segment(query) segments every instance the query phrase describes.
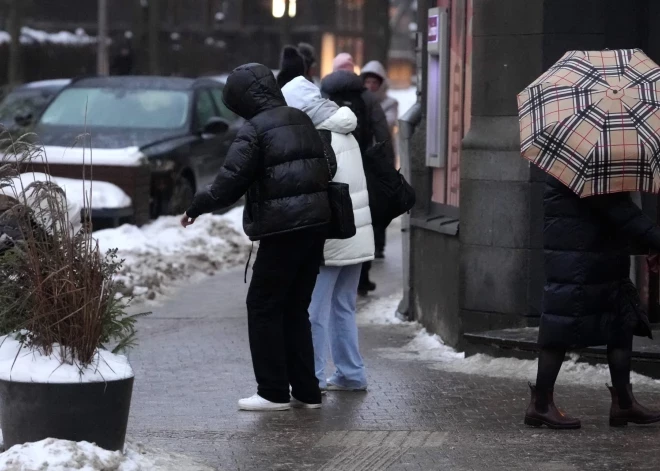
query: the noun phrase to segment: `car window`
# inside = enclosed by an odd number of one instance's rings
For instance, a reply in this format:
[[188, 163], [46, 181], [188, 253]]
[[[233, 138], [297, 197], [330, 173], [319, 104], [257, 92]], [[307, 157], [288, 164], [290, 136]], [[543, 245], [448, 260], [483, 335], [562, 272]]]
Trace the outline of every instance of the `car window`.
[[217, 114], [214, 102], [208, 90], [200, 90], [197, 96], [195, 105], [196, 121], [198, 127], [201, 128], [205, 126], [212, 117], [217, 116]]
[[13, 124], [15, 117], [19, 115], [38, 115], [48, 103], [51, 98], [56, 92], [46, 89], [42, 90], [38, 90], [18, 91], [8, 94], [0, 104], [0, 123], [6, 126]]
[[42, 116], [40, 124], [59, 126], [113, 127], [120, 128], [155, 129], [179, 129], [187, 123], [189, 98], [187, 92], [167, 90], [106, 88], [83, 88], [73, 87], [65, 90], [51, 103]]
[[222, 98], [223, 90], [222, 88], [212, 88], [211, 93], [216, 105], [220, 112], [221, 117], [226, 119], [232, 122], [236, 120], [237, 118], [236, 114], [229, 110], [229, 109], [225, 104]]

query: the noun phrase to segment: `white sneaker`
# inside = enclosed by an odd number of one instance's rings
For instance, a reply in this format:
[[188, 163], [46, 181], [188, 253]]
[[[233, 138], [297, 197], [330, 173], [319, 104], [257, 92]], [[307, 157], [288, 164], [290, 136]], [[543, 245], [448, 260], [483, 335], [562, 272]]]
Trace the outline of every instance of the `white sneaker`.
[[257, 394], [254, 394], [253, 396], [239, 400], [238, 405], [240, 410], [251, 411], [282, 411], [289, 410], [291, 407], [289, 403], [274, 403], [263, 398]]
[[315, 404], [303, 403], [305, 402], [300, 401], [295, 398], [292, 398], [290, 403], [293, 408], [304, 409], [320, 409], [322, 405], [321, 403]]

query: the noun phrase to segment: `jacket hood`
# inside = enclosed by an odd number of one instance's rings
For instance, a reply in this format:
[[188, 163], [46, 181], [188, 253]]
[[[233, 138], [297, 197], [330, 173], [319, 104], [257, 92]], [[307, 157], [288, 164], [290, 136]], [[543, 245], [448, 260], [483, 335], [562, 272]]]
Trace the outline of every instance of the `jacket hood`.
[[349, 107], [340, 107], [333, 115], [316, 127], [320, 130], [325, 130], [346, 135], [352, 133], [357, 127], [357, 117]]
[[251, 119], [258, 114], [268, 110], [286, 105], [284, 98], [273, 74], [270, 69], [261, 64], [251, 63], [236, 68], [228, 77], [223, 92], [223, 101], [230, 110], [247, 120]]
[[383, 101], [387, 96], [387, 92], [389, 88], [388, 76], [386, 71], [383, 65], [378, 61], [370, 61], [365, 65], [361, 71], [361, 77], [363, 81], [366, 75], [374, 75], [382, 80], [382, 85], [379, 90], [374, 94], [378, 96], [379, 101]]
[[387, 74], [384, 67], [380, 62], [376, 61], [370, 61], [362, 68], [361, 73], [362, 78], [367, 74], [377, 75], [384, 83], [387, 79]]
[[305, 61], [303, 57], [295, 47], [291, 46], [285, 46], [282, 52], [280, 63], [280, 71], [277, 77], [277, 83], [280, 88], [284, 87], [288, 83], [294, 78], [305, 74], [306, 70]]
[[323, 98], [319, 89], [317, 86], [303, 77], [296, 77], [282, 88], [282, 92], [286, 100], [288, 106], [299, 109], [307, 114], [317, 128], [322, 123], [336, 113], [339, 108], [335, 103]]
[[365, 90], [362, 80], [359, 76], [352, 72], [340, 70], [330, 74], [323, 79], [321, 83], [321, 90], [324, 95], [329, 95], [346, 92], [360, 92]]

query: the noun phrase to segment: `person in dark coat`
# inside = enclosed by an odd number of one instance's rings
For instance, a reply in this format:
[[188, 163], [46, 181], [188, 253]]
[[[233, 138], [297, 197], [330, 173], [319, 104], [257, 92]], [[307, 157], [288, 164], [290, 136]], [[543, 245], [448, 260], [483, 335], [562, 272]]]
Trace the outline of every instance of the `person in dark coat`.
[[124, 45], [120, 50], [118, 54], [113, 58], [112, 63], [110, 69], [112, 75], [117, 75], [122, 76], [131, 75], [133, 72], [133, 59], [134, 55], [132, 50], [129, 45]]
[[302, 42], [298, 44], [298, 51], [303, 58], [305, 67], [304, 76], [310, 82], [314, 83], [315, 68], [317, 61], [315, 48], [311, 45], [307, 43]]
[[247, 64], [234, 70], [227, 80], [223, 93], [223, 99], [227, 107], [246, 120], [227, 154], [226, 161], [212, 185], [197, 195], [181, 220], [183, 227], [193, 223], [199, 215], [230, 206], [247, 194], [243, 221], [245, 231], [251, 240], [260, 242], [247, 299], [249, 337], [254, 370], [258, 386], [257, 395], [239, 401], [239, 408], [245, 410], [284, 410], [290, 408], [289, 384], [294, 407], [317, 408], [321, 407], [321, 394], [315, 374], [311, 329], [308, 310], [322, 259], [330, 212], [328, 193], [331, 166], [336, 167], [336, 160], [329, 164], [324, 151], [324, 144], [311, 119], [302, 111], [288, 107], [271, 71], [261, 64]]
[[[382, 143], [382, 158], [394, 163], [395, 157], [389, 126], [384, 112], [376, 95], [366, 89], [362, 80], [354, 71], [355, 67], [352, 55], [345, 53], [340, 53], [333, 61], [333, 72], [324, 78], [321, 83], [321, 89], [323, 96], [335, 102], [340, 106], [348, 106], [358, 118], [358, 126], [354, 134], [360, 146], [361, 154], [365, 155], [376, 143]], [[365, 262], [363, 266], [358, 292], [363, 296], [376, 289], [376, 284], [371, 281], [369, 274], [372, 262]], [[385, 229], [380, 227], [377, 221], [374, 221], [374, 232], [380, 232], [384, 233]]]
[[306, 69], [305, 60], [303, 57], [295, 46], [285, 46], [282, 51], [280, 63], [280, 69], [277, 78], [277, 83], [280, 89], [296, 77], [305, 75]]
[[525, 423], [534, 426], [546, 425], [552, 428], [580, 428], [580, 421], [558, 411], [553, 399], [553, 388], [567, 351], [593, 346], [607, 345], [607, 354], [613, 387], [609, 387], [612, 398], [610, 425], [617, 426], [633, 423], [652, 423], [660, 421], [660, 413], [641, 406], [634, 398], [630, 381], [633, 335], [652, 337], [647, 316], [640, 306], [639, 294], [630, 279], [630, 254], [635, 253], [660, 253], [660, 229], [634, 204], [629, 193], [623, 193], [594, 196], [582, 199], [553, 177], [548, 177], [544, 197], [544, 248], [546, 280], [538, 342], [541, 349], [539, 359], [536, 386], [531, 385], [532, 399], [525, 417]]

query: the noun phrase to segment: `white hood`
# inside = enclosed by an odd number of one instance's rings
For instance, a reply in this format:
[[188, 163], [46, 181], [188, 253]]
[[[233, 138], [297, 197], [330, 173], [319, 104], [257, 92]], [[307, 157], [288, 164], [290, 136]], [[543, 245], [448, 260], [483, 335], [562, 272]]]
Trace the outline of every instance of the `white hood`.
[[357, 127], [357, 118], [350, 108], [346, 107], [341, 107], [329, 118], [318, 126], [317, 129], [321, 130], [325, 130], [342, 134], [348, 134], [353, 132]]
[[335, 113], [339, 108], [335, 103], [322, 97], [320, 90], [317, 86], [300, 75], [282, 87], [282, 91], [288, 106], [301, 110], [307, 114], [312, 120], [314, 125], [317, 127]]

